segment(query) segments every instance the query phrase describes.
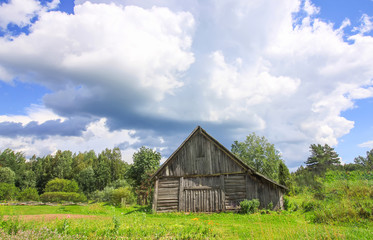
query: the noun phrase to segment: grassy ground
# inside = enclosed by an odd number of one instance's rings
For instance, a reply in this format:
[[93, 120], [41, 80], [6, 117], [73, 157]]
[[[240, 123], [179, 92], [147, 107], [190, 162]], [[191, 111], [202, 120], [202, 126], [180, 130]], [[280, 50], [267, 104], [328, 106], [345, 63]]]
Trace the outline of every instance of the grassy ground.
[[[330, 225], [326, 224], [315, 224], [307, 221], [307, 215], [303, 215], [300, 211], [291, 213], [284, 211], [280, 213], [274, 212], [267, 214], [258, 214], [245, 215], [229, 213], [211, 214], [187, 214], [183, 213], [155, 214], [147, 213], [145, 208], [115, 208], [98, 204], [93, 204], [86, 206], [0, 206], [0, 215], [13, 215], [8, 219], [2, 218], [1, 225], [0, 239], [22, 239], [26, 238], [33, 239], [115, 239], [121, 238], [126, 239], [373, 239], [373, 224], [369, 222], [362, 224], [347, 223]], [[72, 217], [65, 219], [30, 221], [22, 220], [18, 215], [31, 215], [33, 214], [65, 214], [96, 215], [100, 218], [84, 218], [76, 219]], [[18, 232], [11, 237], [11, 232]]]

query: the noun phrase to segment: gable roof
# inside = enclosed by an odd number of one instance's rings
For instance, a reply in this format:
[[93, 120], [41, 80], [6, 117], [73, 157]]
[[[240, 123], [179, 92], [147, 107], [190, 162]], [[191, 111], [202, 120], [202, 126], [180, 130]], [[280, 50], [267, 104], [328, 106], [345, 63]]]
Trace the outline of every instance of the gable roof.
[[232, 160], [238, 165], [244, 169], [249, 173], [253, 175], [255, 175], [268, 181], [284, 189], [288, 189], [286, 187], [276, 182], [262, 174], [256, 171], [251, 167], [246, 164], [240, 159], [209, 134], [203, 129], [199, 126], [197, 126], [192, 132], [183, 142], [170, 156], [160, 167], [152, 176], [151, 179], [152, 180], [160, 173], [179, 152], [185, 145], [195, 134], [200, 133], [203, 135], [212, 142]]

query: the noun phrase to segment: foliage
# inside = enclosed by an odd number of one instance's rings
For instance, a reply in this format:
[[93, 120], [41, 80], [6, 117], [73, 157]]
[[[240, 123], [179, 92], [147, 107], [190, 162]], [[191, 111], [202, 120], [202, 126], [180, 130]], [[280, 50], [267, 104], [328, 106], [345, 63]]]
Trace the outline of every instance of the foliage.
[[139, 203], [143, 204], [147, 204], [151, 194], [152, 185], [150, 181], [150, 177], [156, 170], [160, 164], [161, 154], [149, 148], [142, 146], [138, 152], [134, 153], [133, 158], [133, 164], [129, 170], [129, 175], [133, 180], [133, 185], [136, 190], [139, 197], [138, 199]]
[[39, 201], [40, 199], [38, 192], [36, 188], [32, 188], [31, 187], [27, 188], [23, 189], [18, 196], [18, 200], [23, 201]]
[[0, 200], [16, 200], [17, 197], [19, 193], [19, 189], [12, 184], [6, 183], [0, 183]]
[[77, 181], [79, 185], [79, 187], [85, 194], [89, 194], [94, 191], [95, 187], [95, 174], [93, 168], [90, 166], [86, 168], [82, 170], [81, 170], [77, 176]]
[[73, 180], [71, 180], [55, 178], [55, 179], [52, 180], [48, 182], [45, 188], [45, 192], [79, 192], [79, 188], [77, 183]]
[[245, 199], [245, 200], [240, 202], [240, 212], [244, 214], [250, 214], [254, 213], [258, 211], [260, 205], [260, 201], [258, 199], [254, 199], [250, 200]]
[[279, 184], [286, 186], [289, 189], [291, 189], [292, 183], [291, 176], [289, 170], [283, 161], [280, 161], [279, 166]]
[[363, 168], [364, 169], [368, 171], [373, 171], [373, 149], [370, 149], [372, 150], [366, 152], [366, 157], [359, 156], [354, 159], [354, 162], [357, 164], [362, 166]]
[[87, 199], [84, 194], [77, 193], [75, 192], [46, 192], [41, 195], [40, 196], [41, 201], [46, 202], [61, 202], [65, 201], [72, 202], [86, 202], [87, 200]]
[[234, 141], [231, 151], [248, 165], [255, 169], [257, 171], [265, 175], [274, 180], [278, 181], [279, 170], [279, 166], [280, 162], [282, 162], [280, 153], [273, 144], [269, 143], [267, 139], [263, 135], [262, 137], [258, 136], [254, 133], [247, 136], [245, 141], [243, 142]]
[[15, 175], [14, 171], [13, 171], [8, 167], [0, 167], [0, 182], [4, 183], [13, 184], [15, 183]]
[[310, 149], [311, 155], [307, 160], [305, 163], [307, 165], [307, 169], [317, 174], [322, 174], [327, 170], [331, 168], [332, 166], [340, 164], [340, 161], [338, 155], [334, 150], [335, 149], [326, 144], [323, 146], [319, 144], [311, 144]]
[[127, 204], [131, 204], [135, 203], [135, 197], [130, 187], [120, 187], [120, 188], [113, 190], [112, 194], [111, 195], [110, 203], [115, 206], [122, 206], [124, 203], [124, 207]]

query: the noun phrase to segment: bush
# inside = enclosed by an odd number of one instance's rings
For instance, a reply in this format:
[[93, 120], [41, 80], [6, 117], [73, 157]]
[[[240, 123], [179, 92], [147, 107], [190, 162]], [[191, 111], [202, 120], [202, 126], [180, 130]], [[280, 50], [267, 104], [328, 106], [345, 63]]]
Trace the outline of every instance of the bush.
[[284, 203], [284, 210], [290, 210], [291, 206], [290, 199], [289, 201], [289, 197], [285, 196], [283, 197]]
[[0, 183], [0, 200], [16, 200], [17, 197], [19, 193], [19, 189], [13, 184], [5, 183]]
[[320, 203], [318, 201], [310, 199], [311, 200], [306, 200], [302, 202], [302, 205], [301, 205], [304, 211], [304, 212], [308, 212], [313, 211], [321, 207]]
[[18, 200], [23, 201], [38, 201], [40, 200], [39, 195], [36, 188], [32, 188], [31, 187], [24, 189], [18, 196]]
[[86, 196], [83, 194], [81, 194], [73, 192], [47, 192], [39, 196], [41, 200], [41, 201], [46, 202], [59, 202], [59, 203], [64, 201], [75, 202], [86, 202], [87, 200]]
[[122, 200], [123, 198], [124, 204], [131, 204], [135, 202], [135, 197], [133, 193], [129, 187], [120, 187], [122, 188], [115, 189], [112, 193], [110, 203], [114, 205], [115, 206], [121, 206], [122, 202]]
[[240, 202], [240, 212], [244, 214], [249, 214], [257, 212], [260, 205], [260, 203], [258, 199], [254, 199], [250, 200], [245, 199], [245, 200]]
[[45, 192], [79, 192], [79, 188], [77, 183], [73, 180], [71, 180], [55, 178], [56, 179], [51, 180], [47, 183], [45, 188]]

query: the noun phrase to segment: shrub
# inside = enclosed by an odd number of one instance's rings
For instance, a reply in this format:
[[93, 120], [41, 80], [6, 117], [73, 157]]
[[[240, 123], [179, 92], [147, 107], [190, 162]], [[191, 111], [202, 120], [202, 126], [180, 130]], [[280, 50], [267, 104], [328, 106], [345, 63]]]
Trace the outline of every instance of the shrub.
[[131, 204], [135, 202], [135, 197], [132, 191], [131, 191], [130, 187], [123, 187], [113, 190], [111, 197], [110, 203], [114, 205], [115, 206], [121, 206], [122, 202], [122, 198], [124, 200], [124, 204]]
[[267, 210], [273, 210], [273, 202], [270, 202], [267, 206]]
[[302, 202], [302, 207], [304, 211], [304, 212], [308, 212], [313, 211], [319, 208], [320, 208], [320, 203], [315, 200], [309, 199], [311, 200], [306, 200]]
[[19, 189], [12, 184], [4, 183], [0, 183], [0, 200], [16, 200], [17, 197], [19, 193]]
[[71, 180], [55, 178], [47, 183], [45, 188], [45, 192], [79, 192], [79, 188], [77, 183], [73, 180]]
[[284, 210], [290, 210], [291, 206], [290, 199], [289, 201], [289, 197], [285, 196], [283, 197], [284, 203]]
[[31, 187], [24, 189], [18, 196], [18, 200], [23, 201], [38, 201], [40, 200], [39, 195], [36, 188], [32, 188]]
[[42, 202], [61, 202], [65, 201], [76, 202], [86, 202], [87, 200], [87, 199], [84, 194], [81, 194], [73, 192], [47, 192], [39, 196]]
[[244, 214], [248, 214], [257, 212], [260, 205], [260, 203], [258, 199], [254, 199], [250, 200], [245, 199], [245, 200], [240, 202], [240, 208], [241, 206], [240, 212]]

